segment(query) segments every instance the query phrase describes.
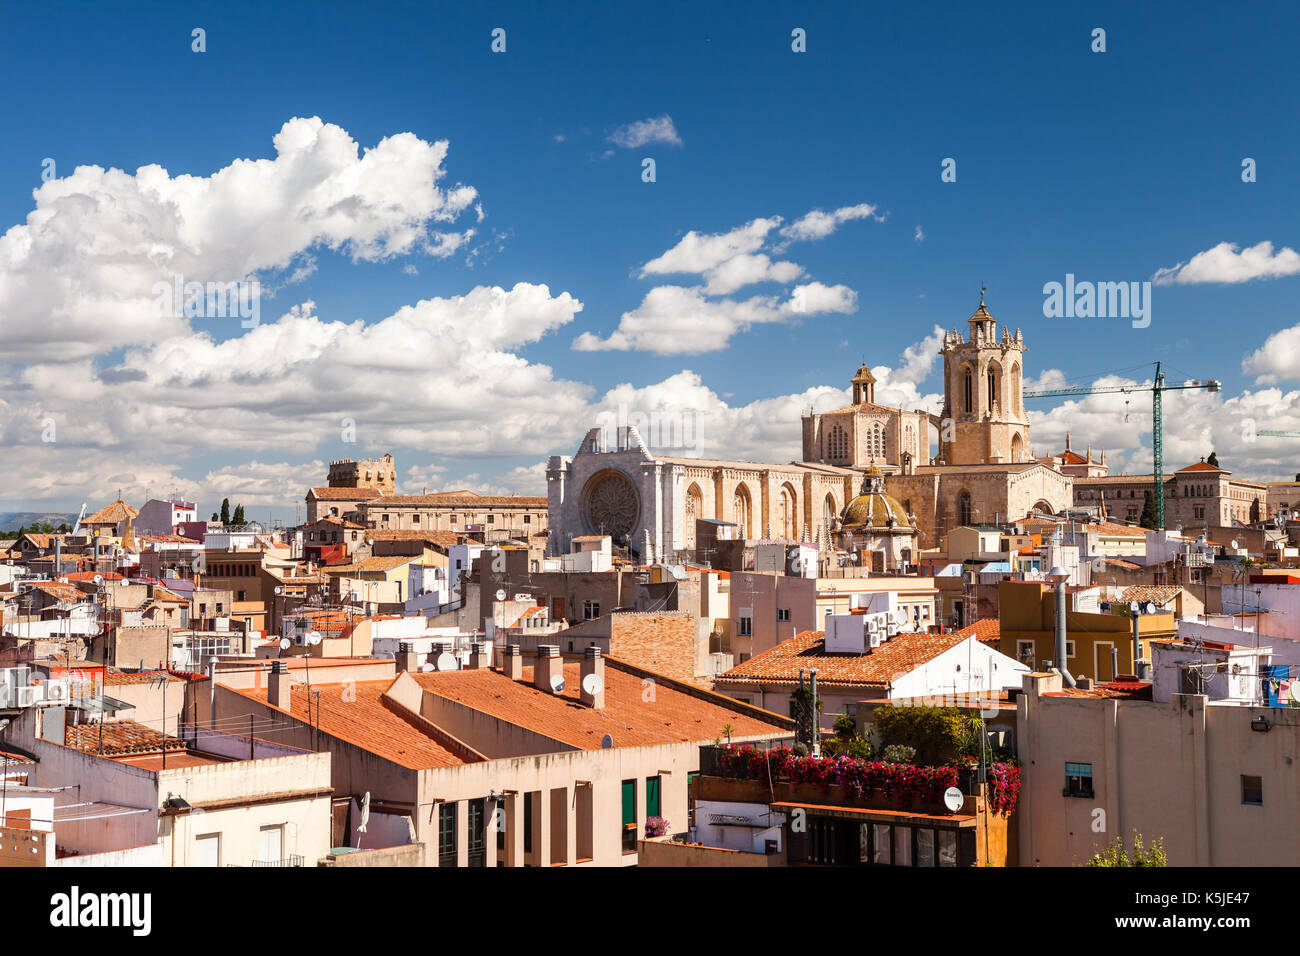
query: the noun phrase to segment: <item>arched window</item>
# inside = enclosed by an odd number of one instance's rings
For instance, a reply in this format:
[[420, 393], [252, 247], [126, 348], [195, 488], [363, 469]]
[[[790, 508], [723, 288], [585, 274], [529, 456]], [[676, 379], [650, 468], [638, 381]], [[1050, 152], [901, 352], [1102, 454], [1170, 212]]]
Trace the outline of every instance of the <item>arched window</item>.
[[964, 370], [964, 411], [968, 414], [973, 411], [973, 381], [971, 369], [968, 365]]
[[959, 503], [958, 512], [960, 525], [965, 526], [972, 524], [972, 502], [969, 492], [963, 491], [959, 497]]
[[988, 399], [988, 408], [991, 410], [998, 403], [997, 394], [997, 383], [995, 367], [990, 366], [987, 373]]

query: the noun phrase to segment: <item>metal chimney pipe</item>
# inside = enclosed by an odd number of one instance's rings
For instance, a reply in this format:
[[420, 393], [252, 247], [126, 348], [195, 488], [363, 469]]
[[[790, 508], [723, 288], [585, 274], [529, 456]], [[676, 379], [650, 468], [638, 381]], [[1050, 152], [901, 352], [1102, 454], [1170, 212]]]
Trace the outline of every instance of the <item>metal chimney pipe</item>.
[[1066, 634], [1066, 578], [1059, 575], [1053, 574], [1053, 578], [1062, 577], [1055, 582], [1056, 593], [1055, 634], [1055, 654], [1057, 667], [1067, 685], [1071, 687], [1076, 686], [1076, 681], [1068, 670], [1066, 662], [1067, 655]]

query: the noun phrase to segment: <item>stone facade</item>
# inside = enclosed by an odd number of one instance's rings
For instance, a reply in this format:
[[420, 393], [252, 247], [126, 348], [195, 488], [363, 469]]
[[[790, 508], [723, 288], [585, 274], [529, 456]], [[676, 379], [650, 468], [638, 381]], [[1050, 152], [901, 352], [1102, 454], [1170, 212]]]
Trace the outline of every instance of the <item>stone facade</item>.
[[348, 459], [332, 461], [329, 468], [328, 479], [328, 486], [338, 488], [373, 488], [385, 495], [395, 495], [395, 462], [392, 454], [386, 454], [380, 459], [352, 460]]
[[[875, 378], [864, 364], [852, 380], [853, 404], [830, 412], [808, 414], [802, 417], [803, 461], [784, 464], [664, 457], [651, 453], [634, 426], [618, 426], [611, 437], [602, 427], [589, 430], [573, 457], [552, 456], [547, 469], [551, 553], [567, 553], [577, 535], [608, 534], [642, 561], [694, 558], [696, 518], [716, 519], [736, 525], [738, 538], [749, 540], [768, 538], [820, 543], [826, 549], [838, 538], [848, 503], [858, 495], [866, 471], [875, 466], [884, 474], [885, 489], [914, 519], [918, 548], [934, 548], [947, 531], [959, 525], [1021, 519], [1032, 512], [1056, 513], [1073, 503], [1073, 476], [1031, 456], [1029, 421], [1022, 402], [1023, 335], [1002, 331], [981, 300], [966, 338], [954, 331], [944, 338], [945, 416], [875, 404]], [[937, 430], [940, 459], [931, 460], [932, 429]], [[893, 562], [900, 561], [902, 544], [895, 543]]]

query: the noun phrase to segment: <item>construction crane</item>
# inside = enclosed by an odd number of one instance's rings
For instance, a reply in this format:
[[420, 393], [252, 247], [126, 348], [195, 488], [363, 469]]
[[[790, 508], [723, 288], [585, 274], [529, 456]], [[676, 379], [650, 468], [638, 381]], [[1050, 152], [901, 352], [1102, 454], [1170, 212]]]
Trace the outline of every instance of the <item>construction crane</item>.
[[1022, 398], [1073, 397], [1107, 393], [1127, 393], [1148, 391], [1152, 392], [1153, 410], [1153, 501], [1155, 511], [1155, 524], [1157, 529], [1164, 530], [1163, 443], [1162, 393], [1169, 390], [1204, 389], [1214, 393], [1221, 390], [1221, 382], [1213, 379], [1206, 382], [1194, 381], [1188, 384], [1166, 385], [1160, 362], [1156, 362], [1153, 384], [1093, 387], [1087, 386], [1075, 386], [1058, 389], [1037, 390], [1024, 392]]

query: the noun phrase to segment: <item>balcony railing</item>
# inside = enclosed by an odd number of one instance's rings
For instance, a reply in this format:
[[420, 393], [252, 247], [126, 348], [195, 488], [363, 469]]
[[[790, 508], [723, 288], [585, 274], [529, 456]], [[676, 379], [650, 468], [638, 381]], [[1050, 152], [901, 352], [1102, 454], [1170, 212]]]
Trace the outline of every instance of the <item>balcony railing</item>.
[[293, 855], [283, 859], [271, 861], [252, 861], [251, 867], [303, 867], [305, 858], [301, 855]]

